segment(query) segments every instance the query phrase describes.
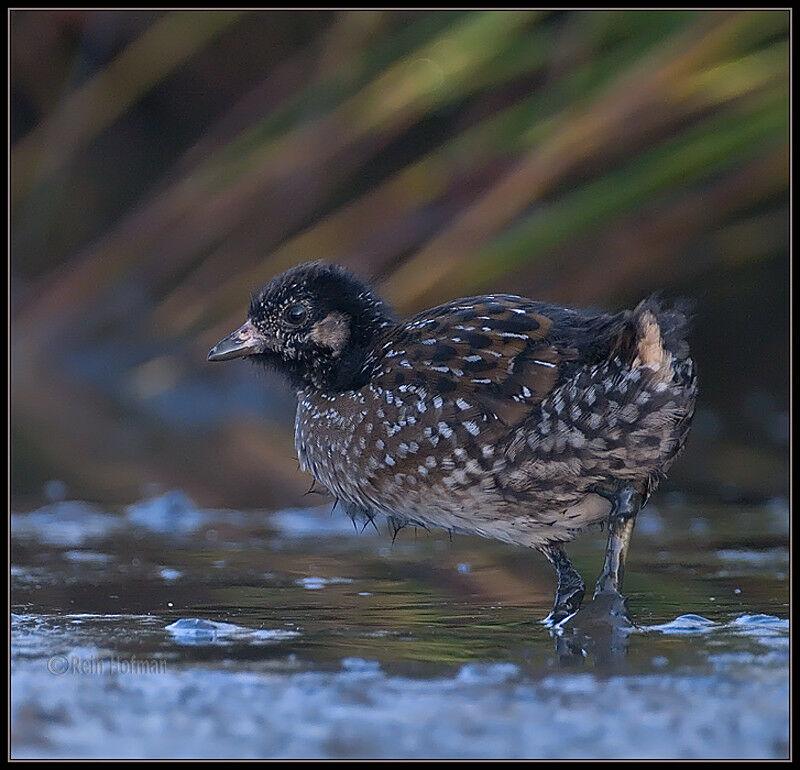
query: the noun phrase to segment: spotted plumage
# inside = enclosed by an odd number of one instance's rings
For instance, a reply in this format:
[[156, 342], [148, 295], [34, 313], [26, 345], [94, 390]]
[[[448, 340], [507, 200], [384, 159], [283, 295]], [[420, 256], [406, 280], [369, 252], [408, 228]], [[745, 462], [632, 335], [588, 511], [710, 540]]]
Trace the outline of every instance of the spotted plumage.
[[342, 268], [318, 262], [300, 265], [277, 277], [252, 298], [247, 323], [208, 355], [213, 360], [245, 355], [285, 372], [299, 393], [295, 437], [300, 464], [354, 514], [369, 520], [382, 513], [395, 530], [407, 523], [481, 535], [543, 550], [559, 570], [560, 585], [568, 582], [560, 545], [618, 509], [616, 491], [627, 488], [646, 501], [684, 444], [694, 408], [697, 380], [685, 340], [687, 323], [683, 311], [666, 309], [653, 298], [617, 315], [571, 309], [502, 294], [455, 300], [402, 321], [365, 285]]

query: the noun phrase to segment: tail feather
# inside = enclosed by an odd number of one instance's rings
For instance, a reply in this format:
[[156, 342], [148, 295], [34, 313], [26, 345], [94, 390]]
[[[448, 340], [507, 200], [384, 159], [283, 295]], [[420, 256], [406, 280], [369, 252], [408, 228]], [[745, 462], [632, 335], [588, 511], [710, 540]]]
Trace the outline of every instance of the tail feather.
[[660, 344], [677, 359], [682, 360], [687, 358], [689, 354], [688, 336], [693, 305], [689, 299], [681, 298], [673, 302], [671, 306], [667, 306], [658, 295], [652, 295], [640, 303], [633, 311], [633, 316], [640, 334], [644, 333], [649, 324], [655, 322], [658, 332]]
[[694, 367], [689, 354], [688, 336], [690, 324], [691, 304], [685, 300], [679, 300], [667, 306], [656, 294], [639, 303], [634, 310], [622, 313], [618, 316], [623, 322], [617, 333], [609, 353], [612, 357], [618, 355], [632, 366], [647, 366], [655, 371], [663, 381], [676, 380], [688, 384], [694, 378]]

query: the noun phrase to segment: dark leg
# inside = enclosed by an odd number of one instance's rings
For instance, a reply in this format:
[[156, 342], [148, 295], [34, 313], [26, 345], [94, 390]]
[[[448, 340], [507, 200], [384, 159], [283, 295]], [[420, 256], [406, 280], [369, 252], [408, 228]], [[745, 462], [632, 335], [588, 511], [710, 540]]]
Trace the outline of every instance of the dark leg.
[[642, 496], [632, 485], [621, 485], [616, 490], [610, 491], [597, 488], [592, 490], [612, 501], [612, 509], [609, 515], [608, 526], [608, 538], [603, 569], [597, 581], [594, 596], [607, 593], [614, 594], [621, 594], [625, 560], [633, 530], [636, 516], [642, 504]]
[[585, 590], [585, 584], [579, 573], [575, 570], [565, 553], [559, 545], [548, 545], [540, 549], [557, 571], [558, 585], [553, 609], [545, 620], [546, 624], [555, 625], [578, 610], [582, 602]]

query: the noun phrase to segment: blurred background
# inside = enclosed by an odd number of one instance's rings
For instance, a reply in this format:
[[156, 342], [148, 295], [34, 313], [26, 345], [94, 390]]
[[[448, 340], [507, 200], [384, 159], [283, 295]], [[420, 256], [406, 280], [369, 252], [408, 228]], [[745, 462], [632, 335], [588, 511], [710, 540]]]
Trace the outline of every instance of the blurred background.
[[789, 278], [789, 14], [785, 11], [412, 12], [414, 11], [13, 11], [10, 18], [11, 112], [11, 503], [36, 505], [54, 479], [81, 498], [127, 504], [154, 490], [181, 488], [201, 504], [269, 508], [305, 503], [308, 479], [298, 471], [292, 440], [294, 397], [280, 379], [241, 362], [207, 364], [207, 349], [243, 321], [250, 291], [293, 264], [319, 258], [340, 262], [372, 280], [402, 315], [454, 297], [502, 290], [545, 300], [615, 309], [631, 306], [653, 290], [692, 298], [697, 305], [692, 342], [702, 382], [694, 433], [665, 487], [695, 496], [751, 503], [788, 495]]

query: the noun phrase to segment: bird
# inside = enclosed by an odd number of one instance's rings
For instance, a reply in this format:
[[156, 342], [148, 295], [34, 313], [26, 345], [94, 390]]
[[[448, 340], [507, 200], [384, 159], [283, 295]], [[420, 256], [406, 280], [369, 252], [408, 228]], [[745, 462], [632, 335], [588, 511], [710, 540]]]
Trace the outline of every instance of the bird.
[[637, 513], [655, 490], [685, 444], [695, 408], [698, 378], [688, 347], [689, 310], [680, 300], [669, 306], [654, 294], [633, 308], [614, 313], [566, 307], [507, 294], [492, 294], [456, 299], [401, 320], [370, 285], [342, 266], [320, 260], [295, 265], [252, 294], [245, 324], [217, 344], [207, 356], [212, 362], [244, 357], [283, 373], [297, 392], [295, 444], [301, 468], [342, 503], [351, 518], [369, 523], [380, 514], [395, 531], [407, 525], [477, 535], [540, 551], [556, 570], [557, 586], [553, 608], [544, 622], [558, 625], [579, 611], [586, 584], [565, 553], [564, 545], [594, 525], [609, 527], [604, 564], [593, 594], [621, 595], [624, 565]]

